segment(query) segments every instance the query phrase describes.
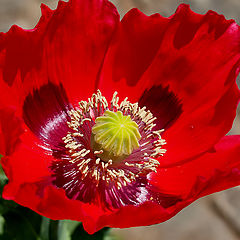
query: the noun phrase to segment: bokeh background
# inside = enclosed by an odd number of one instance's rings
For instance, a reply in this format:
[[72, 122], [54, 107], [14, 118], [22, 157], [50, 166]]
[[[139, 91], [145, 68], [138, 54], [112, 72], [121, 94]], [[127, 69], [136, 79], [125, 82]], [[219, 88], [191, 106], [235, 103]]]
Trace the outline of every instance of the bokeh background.
[[[164, 223], [152, 226], [127, 229], [112, 229], [110, 233], [111, 239], [122, 240], [213, 240], [235, 240], [240, 239], [240, 186], [226, 191], [209, 196], [199, 200], [182, 211], [174, 218]], [[225, 15], [229, 19], [233, 18], [240, 24], [240, 0], [187, 0], [183, 1], [173, 0], [111, 0], [117, 7], [122, 17], [131, 8], [136, 7], [148, 15], [154, 13], [158, 12], [165, 16], [173, 14], [179, 4], [183, 2], [190, 4], [192, 9], [199, 13], [205, 13], [210, 9]], [[56, 8], [57, 0], [0, 0], [0, 31], [6, 32], [12, 24], [16, 24], [26, 28], [33, 28], [36, 24], [40, 16], [40, 3], [43, 2], [52, 8]], [[240, 134], [240, 112], [239, 110], [231, 133]]]

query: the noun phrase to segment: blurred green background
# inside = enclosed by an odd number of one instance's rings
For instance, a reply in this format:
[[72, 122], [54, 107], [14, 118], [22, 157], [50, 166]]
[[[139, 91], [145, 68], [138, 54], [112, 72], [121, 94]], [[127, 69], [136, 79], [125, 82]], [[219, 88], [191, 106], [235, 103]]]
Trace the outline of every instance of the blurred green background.
[[[115, 239], [116, 240], [147, 240], [214, 240], [235, 240], [240, 239], [240, 188], [238, 187], [230, 190], [212, 195], [199, 200], [179, 213], [177, 216], [167, 222], [158, 225], [127, 229], [111, 229], [110, 234], [105, 240]], [[239, 24], [240, 8], [240, 0], [190, 0], [186, 1], [168, 0], [111, 0], [117, 7], [122, 17], [130, 8], [137, 7], [145, 13], [150, 14], [158, 12], [165, 16], [173, 14], [177, 6], [182, 2], [190, 4], [192, 9], [199, 13], [205, 13], [210, 9], [225, 15], [228, 19], [233, 17]], [[0, 0], [0, 31], [7, 31], [12, 24], [17, 24], [25, 28], [32, 28], [37, 22], [40, 16], [40, 3], [43, 2], [52, 8], [56, 8], [57, 0]], [[239, 111], [231, 132], [235, 134], [240, 134]], [[2, 219], [0, 218], [0, 226]]]

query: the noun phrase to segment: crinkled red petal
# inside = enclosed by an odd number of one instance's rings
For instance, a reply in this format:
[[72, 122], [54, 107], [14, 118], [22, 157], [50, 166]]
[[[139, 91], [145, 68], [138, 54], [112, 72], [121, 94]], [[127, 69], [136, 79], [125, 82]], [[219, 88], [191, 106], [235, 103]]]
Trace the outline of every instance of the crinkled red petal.
[[149, 86], [151, 87], [148, 82], [141, 81], [141, 77], [151, 64], [157, 53], [162, 40], [168, 26], [169, 19], [163, 17], [158, 14], [155, 14], [151, 16], [147, 16], [139, 11], [138, 9], [132, 9], [125, 15], [120, 24], [117, 32], [111, 43], [103, 66], [102, 75], [99, 81], [99, 87], [103, 93], [104, 96], [111, 98], [113, 91], [117, 91], [122, 98], [127, 97], [133, 102], [138, 101], [138, 100], [145, 89]]
[[123, 18], [117, 35], [110, 47], [104, 64], [102, 77], [99, 86], [105, 95], [109, 95], [116, 89], [121, 97], [128, 97], [133, 101], [140, 100], [141, 104], [152, 110], [158, 118], [159, 126], [167, 129], [165, 137], [167, 141], [167, 153], [165, 159], [162, 159], [163, 164], [174, 164], [185, 160], [203, 152], [211, 147], [230, 130], [234, 118], [239, 97], [239, 92], [235, 82], [239, 70], [240, 58], [240, 35], [239, 26], [232, 20], [226, 20], [223, 16], [211, 11], [204, 15], [197, 14], [191, 11], [188, 5], [182, 4], [173, 16], [166, 19], [156, 14], [149, 17], [141, 13], [137, 9], [132, 10]]
[[27, 183], [25, 182], [45, 181], [47, 177], [51, 175], [49, 168], [50, 163], [54, 160], [49, 150], [45, 150], [41, 147], [41, 143], [33, 134], [29, 132], [25, 132], [18, 140], [18, 144], [13, 153], [9, 156], [4, 156], [1, 160], [2, 165], [5, 172], [9, 180], [9, 185], [14, 186], [14, 188], [18, 188], [22, 184]]
[[109, 215], [105, 215], [99, 218], [96, 224], [98, 230], [104, 226], [118, 227], [122, 228], [124, 227], [139, 226], [159, 223], [167, 220], [172, 217], [188, 205], [197, 199], [212, 193], [236, 186], [240, 184], [240, 162], [239, 158], [240, 152], [240, 136], [229, 136], [223, 138], [215, 147], [215, 149], [208, 153], [188, 163], [172, 168], [166, 168], [160, 169], [152, 178], [152, 183], [157, 186], [160, 192], [172, 195], [178, 194], [181, 198], [181, 201], [177, 201], [176, 204], [164, 209], [161, 205], [153, 202], [146, 202], [138, 206], [129, 206], [122, 208], [117, 212]]
[[54, 81], [58, 81], [62, 82], [72, 103], [87, 99], [96, 89], [96, 83], [98, 80], [104, 59], [113, 35], [117, 28], [119, 20], [119, 16], [115, 7], [108, 0], [95, 0], [91, 1], [79, 0], [72, 0], [67, 3], [62, 2], [58, 8], [54, 13], [53, 17], [49, 23], [43, 40], [44, 50], [44, 61], [46, 62], [48, 69], [47, 71], [48, 77]]
[[192, 157], [203, 153], [209, 149], [223, 136], [231, 129], [233, 120], [236, 115], [236, 111], [239, 99], [239, 90], [235, 82], [220, 98], [215, 101], [211, 101], [189, 112], [183, 112], [179, 118], [163, 135], [163, 137], [167, 142], [166, 148], [167, 152], [161, 159], [161, 166], [169, 166], [178, 165], [192, 159]]
[[15, 25], [6, 33], [1, 33], [0, 42], [0, 89], [1, 93], [0, 100], [1, 105], [5, 106], [10, 105], [21, 107], [24, 97], [31, 92], [32, 88], [40, 86], [45, 80], [42, 76], [42, 39], [46, 28], [54, 12], [44, 5], [42, 5], [42, 16], [39, 22], [33, 30], [25, 30]]
[[57, 83], [61, 82], [67, 90], [70, 99], [75, 102], [80, 100], [85, 99], [95, 91], [97, 79], [110, 41], [119, 21], [119, 16], [114, 6], [106, 0], [95, 0], [91, 1], [79, 0], [70, 0], [68, 3], [60, 1], [57, 9], [53, 11], [42, 4], [42, 16], [37, 26], [31, 30], [25, 30], [17, 26], [13, 26], [7, 33], [2, 33], [0, 43], [0, 88], [1, 94], [0, 101], [2, 105], [6, 105], [13, 104], [21, 107], [25, 97], [34, 89], [49, 82]]
[[[227, 136], [222, 138], [218, 144], [216, 144], [214, 148], [196, 158], [193, 159], [187, 163], [167, 168], [161, 167], [158, 170], [157, 174], [152, 174], [152, 181], [155, 183], [153, 184], [158, 186], [159, 191], [170, 194], [175, 194], [179, 195], [183, 197], [189, 196], [196, 182], [200, 179], [206, 184], [205, 186], [204, 193], [208, 194], [238, 185], [240, 182], [240, 178], [237, 173], [237, 178], [233, 177], [228, 177], [229, 174], [240, 172], [240, 136], [235, 135], [233, 136]], [[222, 178], [218, 178], [218, 173], [222, 173]], [[210, 183], [209, 180], [213, 182]], [[212, 181], [213, 179], [216, 181]]]
[[[239, 160], [240, 148], [240, 136], [230, 136], [222, 139], [220, 143], [216, 145], [214, 150], [186, 164], [172, 168], [159, 169], [158, 173], [153, 176], [151, 180], [158, 189], [159, 193], [166, 193], [170, 196], [182, 196], [175, 203], [168, 206], [164, 206], [154, 201], [143, 202], [137, 206], [127, 206], [113, 212], [105, 210], [93, 205], [85, 204], [77, 200], [71, 200], [66, 197], [64, 190], [56, 188], [52, 186], [44, 185], [38, 181], [33, 181], [35, 177], [26, 179], [20, 182], [12, 181], [5, 187], [3, 196], [8, 199], [12, 199], [22, 205], [26, 206], [43, 215], [52, 219], [69, 219], [82, 221], [86, 230], [91, 233], [95, 232], [105, 226], [118, 227], [128, 227], [146, 225], [158, 223], [169, 219], [182, 209], [198, 198], [214, 192], [226, 189], [240, 184], [240, 164]], [[24, 170], [27, 175], [34, 168], [31, 168], [28, 173]], [[40, 177], [42, 176], [37, 176], [35, 180]], [[36, 159], [32, 155], [32, 159]], [[35, 170], [35, 173], [40, 172]]]

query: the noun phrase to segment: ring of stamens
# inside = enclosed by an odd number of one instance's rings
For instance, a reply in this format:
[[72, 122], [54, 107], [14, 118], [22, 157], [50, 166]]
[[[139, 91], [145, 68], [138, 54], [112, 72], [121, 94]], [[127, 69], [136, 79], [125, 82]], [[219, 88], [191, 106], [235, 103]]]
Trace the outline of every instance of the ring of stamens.
[[[164, 130], [163, 129], [155, 131], [153, 129], [156, 125], [154, 122], [156, 118], [152, 114], [151, 112], [146, 110], [146, 107], [139, 107], [137, 103], [131, 104], [126, 97], [119, 105], [119, 99], [117, 96], [117, 92], [115, 92], [111, 101], [110, 106], [99, 90], [98, 90], [97, 94], [93, 94], [87, 101], [81, 101], [78, 108], [69, 111], [69, 115], [71, 119], [68, 123], [68, 125], [71, 130], [63, 139], [65, 147], [68, 151], [70, 158], [69, 162], [77, 165], [78, 169], [81, 173], [81, 179], [90, 178], [98, 186], [100, 182], [105, 182], [106, 185], [113, 184], [119, 189], [124, 186], [126, 186], [136, 180], [139, 176], [146, 175], [151, 172], [156, 172], [159, 165], [159, 161], [155, 159], [163, 155], [167, 151], [161, 147], [166, 144], [165, 140], [161, 138], [161, 134]], [[115, 112], [120, 111], [125, 116], [130, 116], [132, 120], [138, 125], [139, 132], [141, 133], [141, 139], [139, 142], [139, 147], [133, 151], [130, 155], [118, 162], [114, 162], [111, 158], [103, 161], [100, 156], [104, 152], [101, 149], [95, 150], [91, 148], [91, 139], [92, 129], [95, 123], [97, 117], [102, 116], [107, 111]]]

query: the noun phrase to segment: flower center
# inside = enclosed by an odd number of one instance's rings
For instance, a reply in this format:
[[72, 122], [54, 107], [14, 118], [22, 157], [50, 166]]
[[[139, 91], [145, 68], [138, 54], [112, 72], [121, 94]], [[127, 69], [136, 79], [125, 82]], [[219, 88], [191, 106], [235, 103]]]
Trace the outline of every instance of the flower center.
[[135, 150], [139, 148], [139, 143], [138, 141], [142, 138], [139, 132], [138, 125], [131, 119], [129, 115], [125, 116], [123, 114], [121, 111], [114, 112], [112, 111], [106, 110], [103, 115], [96, 118], [95, 124], [92, 128], [93, 137], [92, 140], [92, 145], [94, 150], [102, 150], [103, 152], [101, 156], [102, 159], [106, 160], [110, 158], [114, 161], [121, 160], [119, 159], [125, 158], [129, 155]]
[[130, 204], [138, 204], [144, 198], [148, 198], [147, 185], [148, 187], [148, 173], [156, 172], [160, 162], [160, 158], [167, 151], [162, 147], [167, 143], [160, 137], [164, 129], [154, 130], [156, 126], [154, 122], [156, 119], [146, 107], [139, 107], [137, 103], [130, 103], [127, 98], [120, 102], [116, 92], [114, 94], [110, 104], [98, 89], [98, 92], [86, 101], [81, 101], [78, 107], [74, 108], [68, 112], [69, 116], [68, 126], [70, 130], [63, 139], [64, 148], [59, 150], [56, 154], [57, 158], [53, 163], [51, 167], [53, 174], [53, 182], [57, 187], [62, 188], [66, 191], [66, 195], [71, 199], [77, 199], [81, 201], [89, 203], [102, 204], [109, 209], [115, 209]]

